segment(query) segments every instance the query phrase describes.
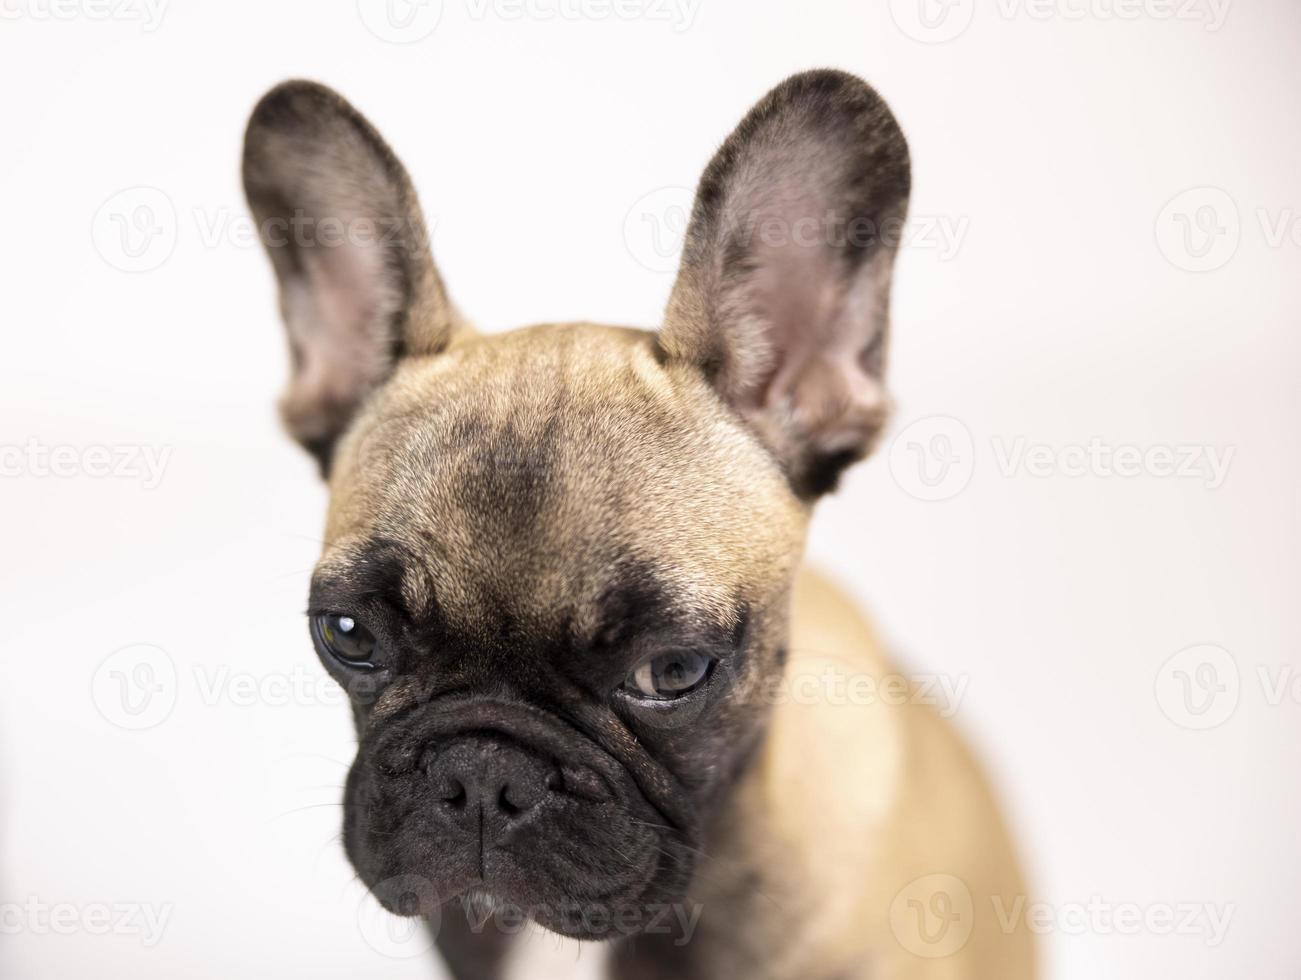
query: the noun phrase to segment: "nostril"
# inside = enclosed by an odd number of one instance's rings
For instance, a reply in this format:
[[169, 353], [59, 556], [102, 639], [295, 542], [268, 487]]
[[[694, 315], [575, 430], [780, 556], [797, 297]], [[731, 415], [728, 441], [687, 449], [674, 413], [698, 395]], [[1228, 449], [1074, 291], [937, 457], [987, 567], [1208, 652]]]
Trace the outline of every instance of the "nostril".
[[497, 803], [499, 810], [508, 817], [516, 817], [526, 809], [517, 805], [510, 799], [510, 786], [507, 785], [502, 787], [499, 793]]
[[454, 778], [447, 778], [437, 789], [438, 799], [446, 805], [455, 810], [461, 810], [465, 808], [467, 801], [467, 793], [463, 783]]

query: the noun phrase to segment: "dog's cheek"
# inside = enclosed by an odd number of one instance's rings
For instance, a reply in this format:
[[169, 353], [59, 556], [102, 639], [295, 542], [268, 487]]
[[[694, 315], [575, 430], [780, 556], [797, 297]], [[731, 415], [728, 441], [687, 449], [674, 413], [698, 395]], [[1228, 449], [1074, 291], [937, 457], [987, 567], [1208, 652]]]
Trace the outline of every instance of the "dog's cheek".
[[370, 856], [365, 844], [368, 833], [369, 787], [364, 768], [355, 761], [349, 771], [345, 786], [343, 806], [343, 840], [345, 852], [350, 862], [363, 880], [367, 879], [370, 868]]
[[697, 807], [707, 807], [742, 773], [750, 761], [768, 723], [782, 668], [780, 650], [751, 651], [745, 660], [714, 681], [714, 690], [698, 705], [683, 705], [683, 710], [641, 720], [637, 727], [640, 740], [649, 747], [659, 764], [673, 773], [680, 785], [692, 796]]

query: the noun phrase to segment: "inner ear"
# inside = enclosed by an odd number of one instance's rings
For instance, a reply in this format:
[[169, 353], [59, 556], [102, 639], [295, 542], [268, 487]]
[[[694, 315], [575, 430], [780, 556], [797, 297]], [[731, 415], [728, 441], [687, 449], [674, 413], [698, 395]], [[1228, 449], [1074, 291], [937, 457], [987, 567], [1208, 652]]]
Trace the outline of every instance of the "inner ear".
[[246, 195], [277, 278], [291, 354], [292, 377], [279, 407], [288, 429], [328, 470], [334, 445], [368, 395], [386, 379], [402, 356], [439, 352], [449, 341], [454, 330], [454, 313], [431, 258], [427, 234], [416, 195], [405, 169], [371, 124], [336, 92], [312, 82], [292, 81], [273, 88], [256, 106], [246, 130], [243, 165]]
[[832, 488], [844, 467], [868, 453], [888, 417], [889, 403], [884, 384], [891, 274], [911, 184], [907, 142], [886, 105], [865, 82], [839, 71], [815, 71], [793, 77], [772, 91], [749, 113], [713, 159], [701, 178], [680, 268], [659, 341], [668, 358], [695, 362], [786, 468], [798, 493], [811, 498]]

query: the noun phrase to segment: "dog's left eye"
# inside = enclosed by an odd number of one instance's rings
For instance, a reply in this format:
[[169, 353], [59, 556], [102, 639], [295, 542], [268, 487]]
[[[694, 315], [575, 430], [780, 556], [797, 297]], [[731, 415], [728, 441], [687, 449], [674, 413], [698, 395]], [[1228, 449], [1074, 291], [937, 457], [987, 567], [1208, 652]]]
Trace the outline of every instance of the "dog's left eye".
[[378, 644], [373, 634], [353, 616], [329, 613], [313, 617], [313, 626], [320, 643], [331, 656], [346, 666], [363, 669], [372, 669], [377, 667]]
[[634, 672], [625, 683], [625, 687], [638, 696], [654, 700], [670, 700], [682, 697], [699, 687], [707, 678], [714, 663], [714, 659], [693, 651], [685, 650], [663, 654], [645, 663]]

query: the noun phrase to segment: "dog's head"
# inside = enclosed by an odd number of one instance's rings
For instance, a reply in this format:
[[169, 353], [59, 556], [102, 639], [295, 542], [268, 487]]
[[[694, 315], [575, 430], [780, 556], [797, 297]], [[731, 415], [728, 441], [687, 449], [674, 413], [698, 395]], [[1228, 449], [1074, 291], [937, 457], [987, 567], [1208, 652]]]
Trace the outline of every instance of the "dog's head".
[[[701, 179], [679, 277], [659, 333], [570, 323], [479, 337], [457, 315], [433, 264], [415, 194], [402, 165], [368, 122], [339, 96], [313, 83], [291, 82], [272, 90], [255, 109], [246, 137], [243, 179], [278, 280], [294, 373], [281, 410], [291, 432], [318, 460], [332, 490], [324, 552], [312, 579], [311, 629], [321, 660], [352, 696], [360, 746], [346, 787], [346, 851], [367, 885], [416, 875], [438, 902], [475, 891], [524, 908], [545, 926], [575, 936], [598, 934], [577, 911], [593, 905], [636, 922], [638, 910], [683, 896], [707, 820], [762, 738], [766, 712], [754, 689], [782, 671], [788, 597], [811, 503], [872, 446], [888, 412], [883, 380], [891, 270], [910, 185], [906, 142], [884, 102], [858, 78], [824, 70], [793, 77], [762, 99], [725, 143]], [[421, 910], [394, 898], [395, 911]]]

